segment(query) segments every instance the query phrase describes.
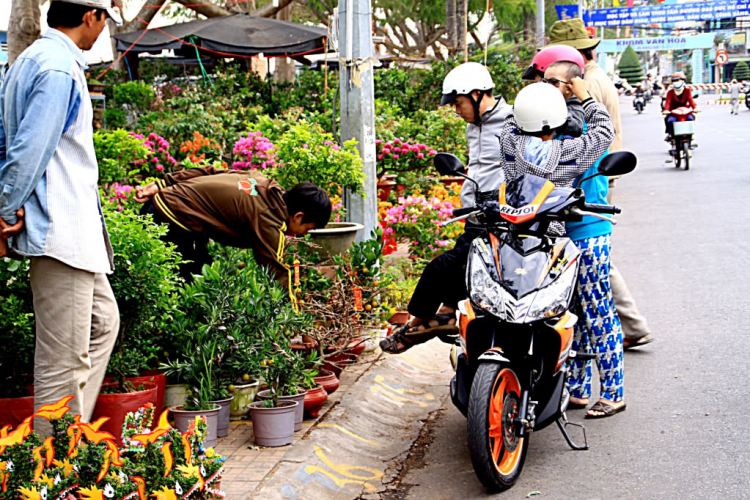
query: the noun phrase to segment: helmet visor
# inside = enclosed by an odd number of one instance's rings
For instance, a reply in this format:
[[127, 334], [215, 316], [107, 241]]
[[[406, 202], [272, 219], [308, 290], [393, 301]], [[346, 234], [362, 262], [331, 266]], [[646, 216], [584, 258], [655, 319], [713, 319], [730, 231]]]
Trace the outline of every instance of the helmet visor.
[[442, 94], [442, 96], [440, 106], [444, 106], [453, 103], [456, 99], [458, 95], [456, 91], [455, 90], [447, 94]]
[[536, 75], [538, 71], [535, 64], [531, 64], [524, 72], [522, 75], [522, 79], [525, 80], [535, 80], [535, 75]]

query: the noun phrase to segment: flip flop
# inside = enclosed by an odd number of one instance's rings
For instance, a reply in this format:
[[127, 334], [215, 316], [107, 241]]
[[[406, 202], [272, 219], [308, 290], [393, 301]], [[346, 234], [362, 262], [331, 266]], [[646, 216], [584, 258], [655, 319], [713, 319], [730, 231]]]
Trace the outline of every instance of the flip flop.
[[632, 341], [628, 341], [627, 338], [623, 343], [623, 348], [626, 350], [646, 345], [654, 341], [648, 334], [636, 340]]
[[455, 320], [455, 314], [439, 314], [428, 321], [437, 321], [438, 325], [422, 329], [418, 329], [420, 325], [416, 326], [404, 325], [396, 330], [379, 344], [382, 350], [387, 353], [396, 354], [404, 352], [413, 346], [419, 344], [426, 342], [439, 335], [445, 335], [449, 333], [458, 331], [457, 325], [451, 325], [447, 323], [451, 320]]
[[[591, 419], [604, 418], [614, 415], [621, 412], [625, 410], [628, 405], [624, 404], [619, 407], [615, 407], [611, 405], [602, 403], [598, 400], [589, 410], [585, 416], [585, 418]], [[589, 412], [601, 412], [603, 415], [593, 415]]]

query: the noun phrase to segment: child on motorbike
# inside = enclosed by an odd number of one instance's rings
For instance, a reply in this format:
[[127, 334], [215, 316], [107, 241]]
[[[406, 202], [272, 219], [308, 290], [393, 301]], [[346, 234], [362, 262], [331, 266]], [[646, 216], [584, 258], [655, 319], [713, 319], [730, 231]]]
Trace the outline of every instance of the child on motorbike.
[[[581, 138], [554, 140], [552, 130], [558, 124], [563, 124], [563, 99], [567, 95], [562, 86], [557, 87], [562, 92], [550, 92], [550, 87], [541, 82], [524, 88], [515, 100], [514, 119], [507, 123], [500, 137], [501, 151], [505, 159], [503, 168], [508, 181], [527, 173], [549, 179], [557, 186], [570, 186], [585, 173], [595, 172], [598, 163], [614, 139], [614, 129], [605, 107], [594, 102], [588, 94], [585, 82], [579, 78], [571, 78], [570, 83], [571, 91], [583, 101], [587, 130]], [[609, 256], [611, 223], [595, 219], [585, 220], [568, 235], [581, 250], [582, 264], [578, 287], [582, 312], [576, 327], [576, 336], [573, 350], [582, 350], [591, 343], [596, 354], [602, 386], [602, 399], [589, 410], [588, 418], [606, 417], [624, 410], [623, 394], [622, 331], [614, 306], [609, 281]], [[587, 405], [591, 390], [591, 365], [574, 362], [571, 380], [571, 403], [579, 407]], [[598, 177], [585, 183], [586, 202], [606, 204], [607, 178]], [[550, 232], [556, 235], [564, 234], [561, 224], [550, 224]], [[549, 81], [554, 78], [554, 68], [548, 68], [544, 78]]]

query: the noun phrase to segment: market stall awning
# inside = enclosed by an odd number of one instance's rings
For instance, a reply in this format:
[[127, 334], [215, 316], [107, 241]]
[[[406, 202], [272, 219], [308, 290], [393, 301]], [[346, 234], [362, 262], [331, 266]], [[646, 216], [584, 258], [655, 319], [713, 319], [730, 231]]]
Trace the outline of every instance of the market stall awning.
[[236, 15], [200, 20], [154, 29], [123, 34], [115, 36], [118, 51], [159, 53], [163, 50], [177, 50], [183, 48], [196, 49], [182, 42], [188, 42], [217, 55], [253, 56], [262, 53], [266, 56], [292, 56], [324, 51], [326, 29], [312, 26], [243, 14]]

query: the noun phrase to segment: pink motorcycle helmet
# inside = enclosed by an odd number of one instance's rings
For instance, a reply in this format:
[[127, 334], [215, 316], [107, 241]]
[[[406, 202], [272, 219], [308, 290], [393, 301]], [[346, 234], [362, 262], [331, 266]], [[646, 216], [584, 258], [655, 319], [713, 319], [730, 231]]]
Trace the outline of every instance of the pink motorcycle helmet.
[[585, 63], [583, 57], [578, 50], [566, 45], [553, 45], [545, 48], [538, 52], [533, 59], [531, 64], [523, 73], [522, 78], [526, 80], [533, 80], [538, 71], [543, 76], [547, 68], [553, 63], [563, 61], [574, 63], [580, 67], [583, 74]]

